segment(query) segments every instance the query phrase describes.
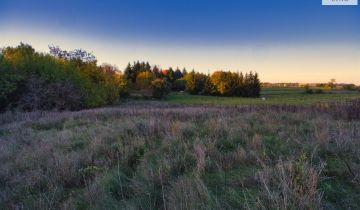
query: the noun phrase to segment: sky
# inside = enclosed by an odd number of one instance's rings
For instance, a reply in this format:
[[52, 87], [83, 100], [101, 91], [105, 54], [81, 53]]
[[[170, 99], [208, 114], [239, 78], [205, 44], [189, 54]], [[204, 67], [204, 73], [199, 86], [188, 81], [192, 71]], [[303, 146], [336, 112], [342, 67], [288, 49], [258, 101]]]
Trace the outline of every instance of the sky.
[[94, 53], [100, 63], [106, 62], [117, 65], [120, 69], [124, 69], [128, 62], [139, 61], [148, 61], [165, 69], [170, 66], [191, 69], [206, 73], [218, 70], [247, 72], [251, 70], [258, 72], [263, 82], [299, 82], [304, 83], [327, 82], [334, 77], [338, 82], [360, 84], [360, 6], [322, 6], [321, 0], [96, 0], [0, 0], [0, 47], [9, 46], [16, 46], [21, 42], [31, 44], [37, 51], [48, 52], [48, 44], [57, 45], [64, 49], [69, 50], [81, 48]]

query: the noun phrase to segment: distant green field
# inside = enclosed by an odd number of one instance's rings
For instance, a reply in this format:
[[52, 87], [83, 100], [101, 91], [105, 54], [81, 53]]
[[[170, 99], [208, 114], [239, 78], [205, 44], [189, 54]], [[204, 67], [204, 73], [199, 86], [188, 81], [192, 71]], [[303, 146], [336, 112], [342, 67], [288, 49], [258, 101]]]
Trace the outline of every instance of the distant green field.
[[262, 95], [272, 95], [277, 94], [275, 95], [282, 94], [297, 94], [304, 93], [304, 88], [263, 88], [261, 92]]
[[[262, 88], [261, 95], [274, 95], [293, 94], [301, 94], [305, 92], [305, 90], [304, 88], [296, 87], [288, 87], [290, 88], [282, 87], [274, 87], [272, 88]], [[310, 89], [315, 90], [322, 90], [324, 94], [325, 93], [329, 93], [344, 94], [352, 94], [357, 93], [356, 91], [342, 90], [332, 90], [328, 88], [323, 88], [319, 87], [313, 88], [313, 87]]]
[[[327, 93], [323, 94], [308, 94], [298, 93], [295, 91], [291, 93], [285, 93], [285, 92], [273, 94], [269, 94], [269, 91], [265, 91], [265, 94], [261, 95], [266, 99], [258, 98], [252, 98], [230, 97], [207, 96], [191, 95], [184, 93], [173, 93], [169, 95], [165, 100], [169, 103], [189, 105], [284, 105], [310, 105], [318, 103], [324, 103], [338, 101], [342, 101], [360, 98], [360, 94], [355, 92], [354, 93], [334, 94]], [[289, 92], [292, 90], [286, 90]]]

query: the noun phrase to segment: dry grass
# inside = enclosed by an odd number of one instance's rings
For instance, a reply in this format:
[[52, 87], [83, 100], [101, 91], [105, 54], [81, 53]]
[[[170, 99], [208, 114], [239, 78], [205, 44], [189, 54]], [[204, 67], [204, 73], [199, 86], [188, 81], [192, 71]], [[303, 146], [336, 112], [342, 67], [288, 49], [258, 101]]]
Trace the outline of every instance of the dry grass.
[[236, 107], [196, 106], [178, 106], [154, 102], [150, 104], [126, 104], [119, 107], [95, 109], [76, 112], [61, 112], [5, 113], [0, 116], [0, 209], [270, 209], [311, 209], [330, 208], [355, 209], [360, 207], [358, 199], [360, 195], [360, 122], [356, 119], [335, 115], [329, 110], [319, 109], [315, 107], [273, 106], [242, 106]]

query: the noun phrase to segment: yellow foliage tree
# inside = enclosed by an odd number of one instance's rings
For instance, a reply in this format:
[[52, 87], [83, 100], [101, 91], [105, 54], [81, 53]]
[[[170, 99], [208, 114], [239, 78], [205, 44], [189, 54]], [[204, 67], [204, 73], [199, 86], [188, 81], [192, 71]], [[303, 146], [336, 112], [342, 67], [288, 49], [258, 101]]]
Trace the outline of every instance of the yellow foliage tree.
[[146, 89], [150, 87], [151, 83], [152, 82], [154, 78], [152, 72], [146, 71], [139, 73], [136, 78], [135, 87], [135, 89], [140, 90]]

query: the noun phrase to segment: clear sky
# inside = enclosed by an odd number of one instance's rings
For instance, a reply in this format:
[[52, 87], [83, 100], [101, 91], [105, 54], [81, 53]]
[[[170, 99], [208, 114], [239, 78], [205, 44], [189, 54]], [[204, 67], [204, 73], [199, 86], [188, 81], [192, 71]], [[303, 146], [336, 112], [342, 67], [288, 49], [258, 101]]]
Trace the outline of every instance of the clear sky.
[[163, 68], [180, 66], [204, 72], [217, 70], [248, 71], [258, 71], [263, 82], [326, 82], [335, 77], [338, 82], [344, 82], [360, 84], [360, 6], [321, 6], [321, 0], [96, 0], [0, 0], [0, 46], [16, 46], [21, 41], [30, 44], [39, 51], [48, 52], [47, 44], [54, 44], [68, 50], [79, 48], [94, 52], [100, 62], [112, 63], [123, 69], [129, 61], [140, 60], [159, 65]]

